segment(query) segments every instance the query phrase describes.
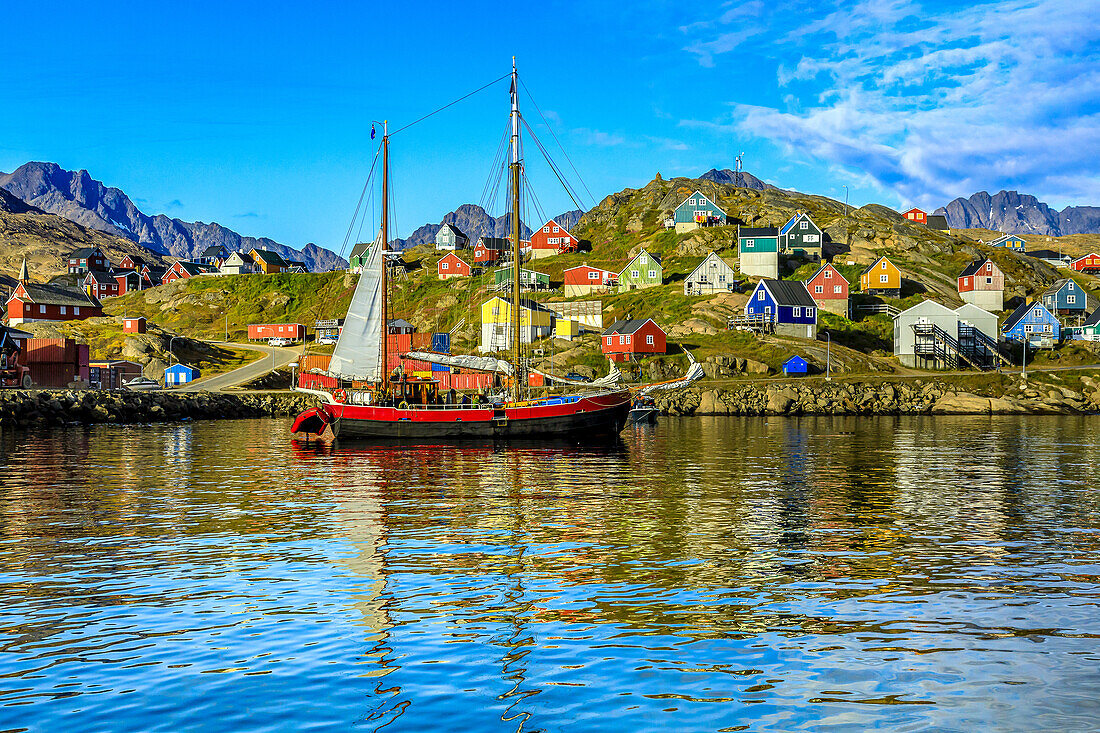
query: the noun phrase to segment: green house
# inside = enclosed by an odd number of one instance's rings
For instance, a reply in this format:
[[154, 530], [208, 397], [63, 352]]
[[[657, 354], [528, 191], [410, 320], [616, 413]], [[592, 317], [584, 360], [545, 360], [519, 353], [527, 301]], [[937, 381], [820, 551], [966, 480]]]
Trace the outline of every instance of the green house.
[[[550, 289], [550, 276], [547, 274], [522, 268], [520, 270], [520, 279], [521, 287], [536, 290]], [[512, 282], [512, 267], [496, 269], [494, 276], [494, 285], [497, 287], [503, 287]]]
[[652, 254], [642, 249], [627, 265], [619, 274], [618, 283], [618, 291], [623, 292], [659, 286], [663, 283], [663, 270], [660, 257]]
[[367, 242], [354, 244], [349, 259], [349, 270], [359, 269], [365, 264], [369, 257], [369, 251], [371, 243]]

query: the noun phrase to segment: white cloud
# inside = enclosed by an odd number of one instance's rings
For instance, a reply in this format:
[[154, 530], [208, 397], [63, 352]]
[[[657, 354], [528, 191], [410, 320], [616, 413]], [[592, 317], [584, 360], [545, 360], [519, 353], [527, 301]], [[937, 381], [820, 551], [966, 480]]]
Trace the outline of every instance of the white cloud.
[[[792, 30], [762, 52], [785, 57], [778, 67], [779, 99], [771, 106], [732, 103], [730, 115], [716, 126], [732, 133], [765, 138], [795, 152], [866, 175], [904, 201], [931, 207], [980, 189], [1016, 188], [1061, 202], [1100, 203], [1100, 178], [1094, 173], [1100, 145], [1100, 0], [1010, 0], [935, 11], [914, 0], [863, 0], [854, 4], [836, 4], [826, 13], [784, 24]], [[705, 65], [743, 41], [743, 31], [717, 28], [713, 39], [699, 40], [688, 48]], [[784, 26], [772, 18], [771, 27]]]

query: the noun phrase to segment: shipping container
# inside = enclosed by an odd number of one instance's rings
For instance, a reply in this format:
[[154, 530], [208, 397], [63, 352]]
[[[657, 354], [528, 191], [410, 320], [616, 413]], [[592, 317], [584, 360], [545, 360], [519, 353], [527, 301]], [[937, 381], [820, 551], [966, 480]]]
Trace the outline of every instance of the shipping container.
[[71, 382], [76, 381], [80, 370], [72, 364], [34, 362], [27, 365], [35, 387], [50, 388], [63, 388], [68, 386]]
[[305, 372], [315, 369], [323, 371], [327, 371], [331, 360], [331, 355], [325, 354], [308, 354], [300, 357], [298, 361], [299, 365], [299, 371]]
[[73, 339], [63, 338], [33, 338], [26, 341], [26, 349], [25, 360], [27, 364], [34, 363], [73, 364], [76, 360], [76, 344]]
[[318, 374], [308, 373], [303, 373], [298, 375], [298, 384], [301, 388], [328, 390], [334, 389], [339, 385], [336, 378]]
[[450, 333], [432, 333], [431, 350], [438, 353], [449, 354], [451, 344]]
[[451, 372], [451, 367], [439, 364], [432, 363], [432, 371], [437, 374], [440, 373]]

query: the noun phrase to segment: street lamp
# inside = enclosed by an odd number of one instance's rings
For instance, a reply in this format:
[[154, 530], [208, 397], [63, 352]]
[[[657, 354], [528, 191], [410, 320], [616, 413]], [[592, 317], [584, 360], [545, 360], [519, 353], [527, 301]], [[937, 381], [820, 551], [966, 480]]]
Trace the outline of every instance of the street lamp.
[[[174, 354], [174, 341], [178, 336], [174, 335], [170, 337], [170, 344], [169, 349], [170, 355], [175, 362], [175, 363], [179, 363]], [[167, 388], [167, 381], [168, 383], [167, 376], [165, 378], [165, 385]]]
[[848, 213], [848, 185], [843, 185], [845, 191], [844, 214], [846, 220]]
[[[276, 367], [275, 366], [275, 347], [269, 343], [269, 348], [271, 352], [272, 362], [271, 371], [274, 372]], [[275, 331], [273, 326], [268, 326], [264, 327], [271, 331], [271, 338], [275, 338]]]
[[829, 332], [825, 330], [825, 334], [827, 338], [827, 371], [825, 381], [831, 381], [831, 372], [830, 368], [831, 364], [831, 336]]

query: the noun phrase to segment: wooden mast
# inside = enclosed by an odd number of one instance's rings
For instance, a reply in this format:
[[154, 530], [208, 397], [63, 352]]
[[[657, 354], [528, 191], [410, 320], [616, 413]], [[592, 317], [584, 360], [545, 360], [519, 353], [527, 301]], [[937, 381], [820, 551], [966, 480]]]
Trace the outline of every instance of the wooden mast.
[[382, 292], [381, 325], [380, 372], [381, 383], [379, 395], [383, 397], [388, 396], [389, 390], [388, 347], [388, 327], [389, 315], [388, 292], [388, 268], [385, 255], [388, 241], [388, 147], [389, 143], [388, 134], [388, 121], [383, 121], [383, 159], [382, 192], [381, 237], [380, 245], [381, 271], [380, 287]]
[[526, 376], [521, 367], [521, 329], [520, 277], [521, 231], [520, 206], [520, 182], [521, 176], [520, 165], [519, 132], [520, 117], [519, 113], [516, 63], [513, 55], [513, 68], [511, 78], [511, 135], [512, 156], [511, 165], [512, 199], [511, 203], [512, 217], [513, 260], [512, 305], [512, 362], [514, 370], [513, 381], [514, 385], [513, 398], [517, 400], [521, 398], [520, 393]]

